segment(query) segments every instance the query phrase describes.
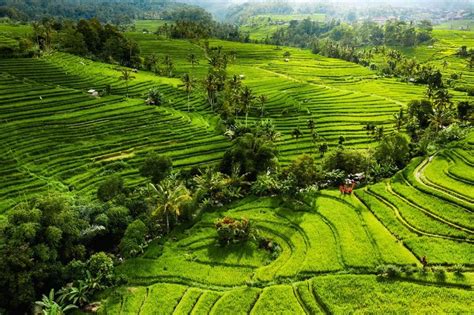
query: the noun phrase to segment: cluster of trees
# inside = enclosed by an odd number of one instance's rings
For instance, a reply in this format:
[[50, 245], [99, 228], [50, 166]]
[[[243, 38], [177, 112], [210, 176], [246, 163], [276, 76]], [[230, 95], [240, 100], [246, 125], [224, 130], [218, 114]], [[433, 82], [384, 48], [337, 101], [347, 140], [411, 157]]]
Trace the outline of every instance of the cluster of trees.
[[303, 47], [309, 47], [314, 40], [328, 39], [334, 42], [338, 42], [345, 47], [380, 46], [383, 45], [412, 47], [418, 44], [430, 42], [432, 39], [431, 33], [433, 28], [429, 21], [422, 21], [417, 24], [394, 20], [389, 20], [383, 25], [368, 21], [352, 24], [348, 24], [338, 21], [332, 20], [329, 22], [318, 22], [308, 19], [299, 21], [295, 20], [291, 21], [288, 27], [279, 29], [266, 40], [273, 44]]
[[237, 23], [242, 24], [250, 18], [257, 15], [264, 14], [290, 14], [294, 12], [292, 5], [285, 1], [273, 1], [269, 2], [267, 1], [265, 2], [248, 2], [232, 6], [228, 8], [224, 19], [233, 23]]
[[44, 19], [40, 22], [33, 22], [33, 32], [32, 41], [40, 51], [48, 51], [56, 49], [70, 53], [121, 65], [131, 67], [136, 67], [141, 64], [140, 51], [137, 43], [125, 37], [116, 26], [109, 24], [102, 24], [96, 17], [88, 20], [81, 20], [76, 23], [68, 21], [64, 22], [52, 19]]
[[166, 0], [132, 0], [128, 1], [116, 0], [44, 0], [26, 1], [4, 0], [0, 2], [0, 17], [7, 17], [15, 21], [25, 21], [39, 20], [43, 18], [57, 17], [57, 18], [74, 20], [96, 18], [103, 22], [109, 22], [117, 26], [130, 24], [133, 19], [169, 19], [174, 20], [180, 18], [186, 18], [193, 19], [210, 15], [206, 11], [200, 8]]
[[250, 41], [248, 33], [242, 34], [237, 26], [229, 24], [217, 22], [212, 20], [201, 21], [187, 20], [178, 20], [170, 25], [166, 24], [157, 28], [156, 34], [165, 36], [169, 38], [180, 39], [198, 39], [217, 38], [225, 40], [234, 41], [248, 42]]
[[[7, 223], [0, 230], [0, 288], [0, 307], [16, 313], [25, 313], [31, 311], [31, 304], [38, 298], [40, 293], [48, 291], [52, 288], [64, 288], [60, 291], [61, 301], [57, 300], [59, 306], [70, 303], [83, 306], [96, 291], [119, 282], [114, 273], [114, 263], [111, 257], [101, 251], [107, 243], [107, 238], [120, 223], [114, 219], [113, 210], [63, 194], [49, 193], [43, 196], [21, 203], [9, 212]], [[109, 223], [107, 228], [99, 222], [101, 218]]]

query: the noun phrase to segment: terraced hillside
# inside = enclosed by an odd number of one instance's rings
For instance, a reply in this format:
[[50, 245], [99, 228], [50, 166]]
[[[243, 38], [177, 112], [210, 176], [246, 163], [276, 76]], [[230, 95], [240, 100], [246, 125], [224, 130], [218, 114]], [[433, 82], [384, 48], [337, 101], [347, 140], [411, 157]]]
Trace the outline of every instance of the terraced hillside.
[[[427, 313], [468, 313], [474, 308], [472, 287], [474, 283], [473, 158], [474, 138], [472, 134], [465, 142], [428, 158], [419, 158], [391, 179], [358, 191], [352, 196], [341, 197], [336, 191], [322, 191], [311, 207], [295, 208], [277, 197], [267, 198], [248, 197], [227, 207], [204, 213], [201, 220], [189, 229], [177, 229], [165, 240], [153, 242], [141, 257], [128, 260], [117, 268], [128, 278], [128, 285], [103, 292], [101, 312], [105, 314], [147, 313], [277, 314], [366, 312], [371, 313], [397, 313], [420, 309]], [[154, 151], [171, 156], [178, 168], [217, 163], [230, 144], [217, 127], [217, 119], [198, 92], [191, 96], [191, 112], [187, 110], [187, 98], [177, 78], [162, 78], [146, 72], [137, 73], [127, 89], [116, 67], [61, 53], [54, 53], [39, 59], [0, 59], [0, 132], [5, 136], [0, 139], [0, 216], [20, 200], [45, 190], [75, 190], [86, 196], [95, 193], [98, 182], [111, 174], [121, 174], [129, 185], [143, 183], [144, 179], [138, 176], [138, 168], [147, 152]], [[269, 98], [264, 117], [271, 118], [282, 135], [278, 142], [281, 161], [285, 164], [298, 155], [316, 150], [306, 124], [309, 119], [315, 120], [317, 133], [334, 149], [340, 136], [346, 137], [345, 147], [366, 148], [376, 143], [364, 128], [369, 123], [384, 127], [387, 133], [394, 129], [393, 114], [410, 101], [422, 96], [426, 87], [402, 83], [394, 79], [378, 77], [374, 72], [354, 64], [314, 55], [304, 50], [212, 40], [211, 44], [236, 53], [237, 59], [229, 67], [230, 74], [244, 75], [244, 83]], [[150, 34], [130, 33], [140, 44], [144, 54], [173, 55], [177, 76], [189, 72], [200, 79], [207, 71], [204, 51], [200, 46], [187, 41], [158, 39]], [[244, 246], [217, 247], [214, 221], [222, 216], [247, 217], [262, 236], [269, 238], [282, 249], [274, 256], [250, 241]], [[441, 265], [454, 270], [460, 263], [468, 270], [461, 276], [450, 271], [444, 279], [436, 273], [420, 271], [420, 259], [427, 256], [429, 267]], [[381, 281], [376, 275], [378, 266], [387, 264], [404, 267], [403, 275], [396, 280]], [[158, 87], [166, 99], [165, 105], [157, 107], [144, 105], [144, 94], [152, 87]], [[102, 90], [110, 85], [111, 95], [98, 98], [89, 95], [88, 89]], [[190, 52], [197, 54], [202, 62], [193, 68], [185, 59]], [[290, 132], [298, 126], [303, 132], [302, 138], [293, 139]], [[254, 108], [249, 118], [250, 122], [260, 120], [260, 111]], [[286, 49], [291, 52], [290, 62], [284, 62], [283, 53]], [[456, 100], [467, 98], [466, 94], [452, 91]], [[6, 32], [0, 35], [8, 39], [14, 38]]]
[[[311, 135], [307, 127], [307, 121], [312, 118], [316, 123], [316, 131], [331, 147], [335, 147], [340, 136], [345, 136], [347, 146], [366, 148], [374, 143], [373, 136], [367, 134], [365, 127], [368, 123], [383, 127], [388, 132], [394, 129], [393, 114], [411, 100], [420, 98], [424, 93], [426, 87], [402, 83], [394, 79], [377, 77], [374, 72], [355, 64], [312, 54], [306, 50], [287, 48], [281, 50], [269, 45], [244, 44], [213, 40], [209, 42], [213, 46], [221, 46], [226, 51], [235, 51], [237, 60], [229, 66], [230, 74], [243, 75], [245, 84], [253, 88], [255, 93], [268, 95], [268, 102], [265, 106], [265, 116], [273, 119], [277, 128], [282, 134], [280, 141], [280, 158], [285, 163], [302, 153], [315, 151]], [[178, 51], [174, 56], [177, 74], [190, 73], [199, 78], [206, 73], [207, 65], [202, 48], [188, 41], [157, 39], [155, 35], [131, 33], [130, 36], [139, 42], [144, 54], [155, 54], [161, 59], [172, 50]], [[200, 65], [193, 67], [185, 60], [189, 53], [199, 55]], [[291, 133], [297, 126], [304, 133], [300, 139], [293, 139]], [[250, 121], [259, 119], [261, 112], [255, 107], [249, 117]], [[287, 49], [292, 55], [290, 62], [285, 62], [282, 56]], [[465, 93], [454, 92], [456, 98], [465, 98]]]
[[[26, 191], [30, 194], [52, 186], [93, 192], [100, 175], [105, 175], [117, 168], [132, 184], [138, 181], [137, 168], [146, 152], [154, 150], [173, 156], [176, 166], [188, 166], [216, 161], [228, 146], [228, 142], [214, 130], [214, 118], [200, 93], [194, 93], [191, 98], [192, 113], [187, 113], [187, 97], [179, 86], [181, 80], [158, 77], [150, 73], [140, 72], [128, 87], [119, 79], [120, 73], [115, 67], [62, 53], [56, 53], [41, 58], [27, 59], [0, 59], [1, 87], [1, 106], [2, 132], [10, 135], [2, 139], [3, 162], [0, 170], [6, 180], [0, 189], [0, 213], [16, 202]], [[366, 148], [375, 142], [364, 128], [369, 122], [384, 127], [387, 132], [393, 129], [392, 115], [411, 98], [418, 98], [424, 87], [404, 84], [393, 80], [378, 78], [368, 69], [343, 61], [321, 57], [304, 50], [288, 48], [292, 55], [290, 63], [283, 62], [282, 51], [270, 46], [211, 41], [212, 46], [223, 46], [224, 51], [236, 51], [237, 59], [229, 68], [231, 74], [245, 75], [245, 83], [253, 88], [257, 94], [266, 94], [269, 100], [265, 107], [265, 116], [272, 119], [282, 135], [279, 141], [280, 160], [285, 163], [302, 153], [315, 152], [315, 146], [306, 125], [309, 118], [315, 120], [317, 134], [332, 147], [336, 147], [340, 135], [346, 138], [345, 146], [357, 148]], [[161, 57], [171, 52], [176, 66], [177, 76], [187, 72], [200, 79], [208, 71], [202, 47], [187, 41], [156, 39], [155, 34], [131, 33], [132, 37], [139, 41], [144, 54], [156, 53]], [[169, 103], [159, 108], [144, 106], [144, 94], [153, 86], [158, 86]], [[15, 38], [28, 31], [26, 27], [5, 27], [1, 34], [6, 38]], [[90, 89], [102, 90], [107, 86], [111, 86], [111, 95], [96, 100], [85, 93]], [[185, 60], [190, 51], [200, 56], [200, 64], [194, 68]], [[298, 126], [304, 134], [300, 139], [293, 139], [290, 133]], [[249, 118], [250, 122], [260, 119], [260, 111], [254, 108]], [[130, 99], [123, 98], [128, 91]], [[358, 90], [358, 84], [366, 87]]]
[[[390, 180], [358, 191], [351, 197], [340, 196], [338, 192], [322, 191], [311, 209], [299, 210], [291, 209], [278, 198], [249, 198], [222, 210], [205, 214], [200, 222], [184, 232], [176, 231], [166, 243], [153, 243], [142, 257], [127, 261], [118, 269], [128, 276], [129, 284], [106, 295], [101, 312], [105, 314], [146, 313], [154, 308], [164, 314], [178, 313], [207, 314], [300, 314], [360, 312], [403, 312], [409, 309], [425, 312], [465, 312], [473, 308], [474, 224], [472, 210], [472, 195], [468, 192], [473, 186], [474, 176], [473, 172], [463, 172], [461, 181], [452, 177], [468, 163], [474, 147], [472, 136], [463, 146], [441, 152], [432, 158], [414, 160], [410, 166]], [[283, 249], [276, 259], [252, 243], [222, 248], [218, 246], [213, 222], [224, 215], [236, 218], [247, 217], [261, 234], [277, 243]], [[434, 273], [407, 273], [397, 280], [380, 282], [374, 274], [377, 266], [385, 264], [404, 266], [417, 266], [422, 256], [426, 256], [430, 266], [463, 264], [469, 271], [461, 278], [450, 272], [444, 280], [439, 280]], [[460, 185], [468, 186], [465, 191], [457, 191]], [[444, 171], [434, 173], [432, 167]]]
[[[228, 145], [228, 141], [214, 130], [213, 117], [208, 117], [205, 110], [192, 113], [176, 110], [170, 106], [154, 107], [145, 105], [143, 95], [150, 87], [158, 86], [169, 102], [179, 109], [186, 108], [187, 96], [177, 86], [179, 80], [160, 78], [145, 74], [136, 74], [137, 78], [130, 83], [129, 92], [132, 98], [125, 98], [126, 88], [119, 79], [120, 73], [112, 67], [65, 54], [57, 54], [39, 59], [0, 59], [1, 76], [0, 81], [0, 114], [2, 134], [9, 135], [1, 139], [2, 162], [0, 168], [2, 176], [0, 213], [24, 196], [51, 188], [63, 190], [71, 189], [94, 193], [101, 178], [115, 172], [125, 175], [130, 184], [140, 180], [137, 169], [145, 155], [152, 150], [171, 156], [178, 167], [185, 167], [219, 160]], [[112, 95], [99, 98], [93, 97], [85, 92], [90, 89], [102, 90], [106, 85], [111, 85]], [[203, 101], [193, 97], [192, 104], [197, 108], [205, 108]]]

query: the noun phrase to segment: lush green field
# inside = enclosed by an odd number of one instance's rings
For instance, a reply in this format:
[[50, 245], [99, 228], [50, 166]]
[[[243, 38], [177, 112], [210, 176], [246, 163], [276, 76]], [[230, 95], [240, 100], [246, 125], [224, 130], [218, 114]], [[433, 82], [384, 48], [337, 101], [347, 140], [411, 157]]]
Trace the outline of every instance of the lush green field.
[[[226, 208], [204, 214], [201, 221], [188, 230], [175, 232], [170, 242], [152, 244], [142, 257], [126, 261], [118, 269], [128, 276], [129, 286], [116, 290], [104, 300], [103, 314], [124, 313], [124, 307], [137, 306], [150, 298], [141, 293], [131, 299], [130, 292], [142, 292], [156, 286], [166, 288], [165, 283], [175, 283], [183, 291], [182, 286], [188, 287], [179, 300], [173, 295], [161, 305], [175, 305], [174, 313], [256, 314], [353, 313], [396, 313], [410, 311], [418, 313], [466, 313], [472, 308], [474, 273], [468, 272], [461, 276], [448, 272], [442, 281], [431, 271], [421, 272], [419, 267], [411, 272], [403, 272], [397, 280], [380, 280], [373, 275], [377, 266], [389, 264], [400, 266], [406, 270], [419, 266], [419, 259], [426, 255], [429, 266], [462, 264], [472, 271], [474, 256], [474, 226], [472, 218], [472, 203], [457, 195], [449, 172], [467, 162], [466, 156], [472, 156], [473, 147], [472, 136], [458, 148], [441, 152], [434, 159], [415, 159], [409, 167], [390, 180], [357, 191], [354, 196], [344, 197], [333, 191], [321, 191], [312, 209], [300, 210], [291, 209], [278, 198], [248, 198]], [[213, 221], [222, 216], [249, 218], [255, 228], [264, 236], [278, 243], [283, 251], [273, 260], [269, 254], [250, 243], [244, 246], [231, 246], [224, 249], [218, 246]], [[451, 159], [447, 165], [438, 165], [440, 156], [450, 156], [454, 151], [457, 159]], [[463, 172], [463, 179], [472, 185], [474, 178], [472, 172]], [[431, 167], [442, 168], [447, 172], [437, 172], [435, 178], [430, 171]], [[438, 180], [435, 185], [425, 182]], [[163, 308], [163, 314], [171, 313]]]
[[[439, 152], [432, 157], [414, 159], [409, 166], [391, 179], [357, 191], [354, 195], [344, 197], [332, 190], [321, 191], [311, 208], [295, 208], [278, 197], [266, 198], [248, 197], [223, 208], [202, 214], [201, 220], [188, 229], [177, 228], [167, 240], [154, 241], [142, 256], [128, 260], [116, 268], [129, 280], [127, 285], [104, 292], [100, 312], [104, 314], [235, 314], [398, 313], [469, 313], [473, 308], [474, 260], [473, 173], [474, 132], [459, 146]], [[138, 42], [144, 55], [172, 56], [176, 67], [176, 78], [164, 78], [141, 70], [126, 88], [117, 67], [62, 53], [55, 53], [34, 59], [0, 59], [0, 175], [0, 219], [17, 202], [36, 193], [50, 190], [75, 191], [87, 197], [95, 193], [99, 182], [109, 174], [121, 174], [129, 186], [144, 184], [144, 179], [137, 174], [147, 152], [154, 151], [171, 156], [177, 168], [216, 164], [230, 144], [217, 127], [217, 116], [212, 113], [200, 92], [191, 94], [191, 112], [187, 111], [187, 96], [180, 86], [179, 76], [188, 72], [201, 80], [207, 70], [207, 62], [202, 47], [190, 41], [160, 39], [152, 34], [144, 34], [142, 29], [153, 31], [161, 21], [140, 21], [136, 23], [137, 31], [127, 34]], [[341, 135], [346, 138], [345, 147], [367, 149], [377, 142], [364, 128], [369, 123], [384, 127], [387, 133], [394, 129], [393, 114], [410, 101], [423, 95], [426, 87], [403, 83], [395, 79], [378, 77], [376, 73], [358, 65], [312, 54], [306, 50], [211, 40], [211, 46], [222, 46], [225, 52], [235, 51], [237, 58], [229, 66], [229, 74], [244, 75], [244, 83], [260, 94], [268, 95], [264, 117], [271, 118], [282, 135], [277, 143], [283, 165], [301, 154], [316, 152], [306, 122], [313, 118], [317, 133], [334, 149]], [[281, 251], [276, 258], [253, 242], [221, 248], [217, 245], [214, 221], [224, 215], [236, 218], [247, 217], [260, 234], [279, 244]], [[462, 62], [453, 54], [462, 43], [472, 44], [466, 33], [436, 30], [438, 41], [432, 48], [422, 47], [407, 52], [429, 62], [442, 62], [444, 57], [450, 60], [446, 73], [459, 71]], [[420, 272], [419, 259], [427, 256], [428, 268], [442, 265], [449, 269], [461, 263], [467, 271], [461, 276], [449, 271], [441, 281], [432, 271]], [[0, 25], [0, 41], [14, 45], [16, 37], [28, 31], [26, 27]], [[399, 278], [391, 280], [376, 278], [377, 267], [389, 264], [404, 268]], [[166, 100], [162, 107], [145, 106], [145, 94], [152, 87], [158, 87]], [[112, 94], [98, 98], [87, 94], [88, 89], [101, 90], [110, 85]], [[190, 52], [199, 56], [200, 64], [193, 68], [185, 59]], [[463, 83], [470, 84], [474, 76], [472, 71], [464, 69]], [[250, 123], [260, 119], [260, 112], [254, 107], [249, 116]], [[298, 126], [303, 132], [302, 138], [293, 139], [290, 132]], [[452, 91], [455, 100], [466, 99], [466, 93]], [[287, 50], [291, 52], [290, 62], [284, 62], [283, 53]]]

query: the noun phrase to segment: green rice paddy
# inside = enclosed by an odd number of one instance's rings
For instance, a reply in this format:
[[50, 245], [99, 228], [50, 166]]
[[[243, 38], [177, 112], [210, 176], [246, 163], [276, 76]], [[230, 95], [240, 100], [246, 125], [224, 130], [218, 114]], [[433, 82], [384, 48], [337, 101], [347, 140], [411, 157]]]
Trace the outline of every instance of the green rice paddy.
[[[128, 284], [102, 294], [101, 314], [241, 314], [394, 313], [470, 313], [474, 307], [472, 286], [474, 282], [473, 157], [474, 139], [472, 135], [457, 147], [439, 152], [431, 158], [418, 158], [391, 179], [357, 191], [355, 195], [343, 197], [333, 190], [320, 191], [312, 208], [295, 210], [278, 197], [264, 198], [249, 197], [223, 208], [204, 213], [201, 220], [187, 230], [176, 229], [167, 241], [152, 243], [143, 256], [125, 261], [118, 269], [128, 279]], [[0, 218], [20, 200], [48, 190], [72, 190], [87, 196], [95, 194], [99, 182], [108, 174], [119, 173], [131, 187], [145, 182], [137, 171], [147, 152], [154, 151], [171, 156], [177, 169], [217, 163], [230, 144], [217, 128], [217, 119], [198, 91], [191, 96], [191, 111], [187, 112], [187, 96], [180, 86], [180, 78], [166, 78], [142, 71], [130, 83], [128, 92], [115, 67], [60, 52], [39, 58], [27, 59], [0, 59], [0, 175]], [[378, 77], [376, 73], [355, 64], [312, 54], [306, 50], [212, 40], [210, 44], [236, 53], [238, 59], [229, 66], [229, 73], [245, 76], [244, 83], [260, 94], [269, 96], [264, 117], [271, 118], [282, 135], [277, 144], [283, 165], [303, 153], [313, 154], [315, 150], [307, 124], [309, 118], [315, 121], [317, 133], [334, 149], [341, 134], [345, 139], [348, 148], [370, 148], [376, 140], [363, 129], [369, 123], [384, 127], [387, 133], [394, 129], [393, 114], [410, 101], [423, 95], [425, 87], [401, 82], [395, 79]], [[207, 67], [202, 47], [188, 41], [160, 39], [140, 31], [153, 26], [137, 23], [137, 32], [128, 35], [138, 41], [144, 55], [155, 53], [161, 58], [169, 53], [175, 62], [177, 77], [188, 72], [201, 79]], [[224, 248], [217, 246], [214, 222], [223, 215], [248, 218], [261, 235], [270, 238], [282, 248], [277, 258], [252, 243]], [[431, 60], [431, 49], [452, 61], [446, 72], [457, 71], [458, 61], [451, 53], [465, 39], [456, 33], [439, 30], [434, 33], [440, 40], [431, 48], [420, 48], [420, 54]], [[443, 281], [438, 280], [432, 272], [420, 273], [419, 259], [427, 256], [429, 267], [440, 265], [450, 268], [461, 263], [467, 271], [461, 276], [449, 271]], [[404, 273], [395, 280], [381, 280], [375, 275], [377, 266], [391, 264], [407, 269], [418, 267], [414, 273]], [[145, 94], [152, 87], [158, 87], [167, 101], [162, 107], [145, 106]], [[1, 25], [0, 39], [11, 39], [27, 29]], [[98, 98], [89, 96], [88, 89], [101, 90], [111, 86], [112, 94]], [[200, 64], [193, 68], [185, 59], [191, 51], [199, 56]], [[304, 135], [294, 140], [290, 132], [298, 126]], [[463, 70], [466, 85], [474, 76], [473, 71]], [[252, 122], [261, 118], [255, 108], [248, 118]], [[464, 93], [452, 91], [456, 100], [468, 98]], [[290, 62], [284, 62], [283, 53], [291, 51]]]

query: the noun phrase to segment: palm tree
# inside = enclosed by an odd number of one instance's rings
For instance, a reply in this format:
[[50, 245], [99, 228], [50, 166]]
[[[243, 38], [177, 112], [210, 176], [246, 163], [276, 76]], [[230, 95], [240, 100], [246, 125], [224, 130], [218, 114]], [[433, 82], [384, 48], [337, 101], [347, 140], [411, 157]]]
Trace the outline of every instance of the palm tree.
[[180, 215], [185, 204], [192, 199], [190, 193], [181, 181], [178, 181], [173, 175], [156, 185], [150, 184], [150, 193], [153, 194], [152, 201], [153, 199], [153, 208], [152, 213], [156, 216], [164, 216], [166, 219], [166, 228], [168, 234], [170, 231], [169, 215], [174, 215], [177, 220]]
[[77, 308], [77, 306], [73, 305], [62, 305], [58, 304], [55, 300], [55, 294], [54, 289], [51, 289], [51, 290], [48, 296], [44, 295], [42, 296], [42, 300], [40, 301], [36, 301], [35, 304], [40, 306], [42, 307], [42, 311], [44, 315], [62, 315], [66, 313], [68, 311]]
[[207, 95], [208, 101], [211, 107], [211, 110], [213, 110], [214, 105], [216, 101], [217, 86], [217, 82], [216, 77], [211, 73], [209, 73], [203, 82], [205, 88], [207, 92]]
[[313, 119], [309, 119], [308, 122], [308, 128], [311, 132], [312, 134], [314, 131], [315, 127], [315, 123]]
[[174, 63], [171, 57], [172, 56], [166, 55], [164, 58], [163, 63], [166, 67], [167, 73], [169, 78], [173, 76], [174, 67]]
[[251, 89], [246, 86], [240, 95], [240, 101], [242, 105], [243, 110], [245, 113], [245, 125], [247, 128], [248, 114], [255, 99], [256, 98]]
[[187, 60], [191, 63], [192, 67], [193, 68], [194, 68], [196, 64], [197, 66], [199, 63], [199, 61], [196, 54], [192, 53], [191, 53], [187, 56]]
[[182, 78], [183, 86], [187, 94], [187, 102], [188, 112], [190, 112], [190, 95], [192, 92], [195, 86], [195, 79], [190, 76], [190, 75], [186, 73]]
[[132, 71], [127, 69], [123, 69], [122, 71], [121, 69], [121, 74], [122, 74], [119, 79], [125, 81], [126, 87], [126, 95], [128, 98], [129, 86], [129, 81], [133, 80], [135, 77], [132, 75]]
[[324, 155], [328, 150], [329, 147], [328, 146], [326, 143], [323, 143], [319, 145], [319, 151], [321, 155], [321, 157], [324, 157]]
[[149, 89], [148, 96], [146, 102], [149, 105], [157, 105], [157, 106], [162, 104], [164, 99], [162, 94], [157, 87], [156, 87]]
[[444, 60], [442, 64], [444, 70], [448, 67], [449, 63], [447, 60]]
[[396, 125], [396, 128], [399, 132], [405, 121], [404, 111], [403, 108], [400, 108], [399, 112], [394, 114], [394, 117]]
[[265, 95], [260, 95], [258, 98], [258, 100], [260, 104], [261, 117], [265, 116], [264, 115], [265, 109], [265, 105], [268, 100], [268, 97]]
[[151, 54], [146, 57], [144, 63], [145, 67], [148, 71], [152, 71], [156, 69], [156, 65], [158, 64], [159, 60], [156, 54]]

